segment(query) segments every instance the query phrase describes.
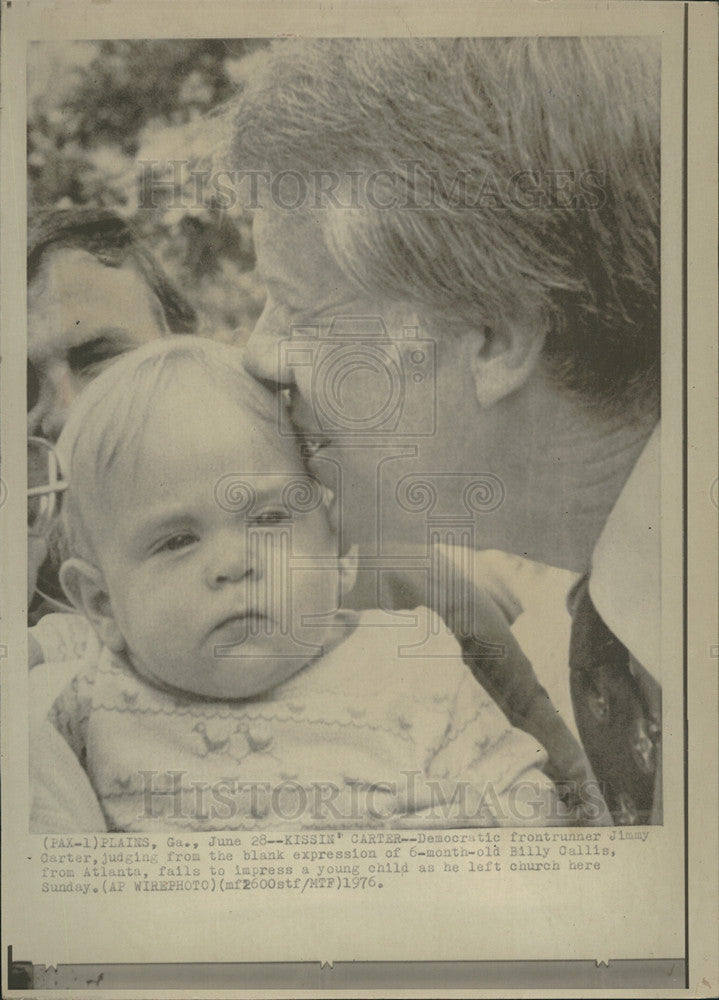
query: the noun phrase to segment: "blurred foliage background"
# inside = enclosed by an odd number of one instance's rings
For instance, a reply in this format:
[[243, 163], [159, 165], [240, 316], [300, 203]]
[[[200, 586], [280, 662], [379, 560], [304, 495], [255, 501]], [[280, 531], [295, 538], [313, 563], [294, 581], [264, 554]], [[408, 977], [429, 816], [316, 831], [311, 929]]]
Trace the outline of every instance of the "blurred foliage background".
[[[250, 220], [238, 205], [227, 206], [209, 184], [199, 184], [191, 172], [229, 166], [223, 155], [231, 131], [227, 106], [269, 43], [261, 39], [199, 39], [195, 40], [125, 40], [31, 44], [28, 55], [28, 206], [30, 218], [39, 209], [87, 206], [114, 209], [134, 225], [164, 268], [198, 310], [205, 334], [242, 344], [261, 310], [265, 292], [255, 274]], [[147, 191], [151, 175], [153, 191]]]

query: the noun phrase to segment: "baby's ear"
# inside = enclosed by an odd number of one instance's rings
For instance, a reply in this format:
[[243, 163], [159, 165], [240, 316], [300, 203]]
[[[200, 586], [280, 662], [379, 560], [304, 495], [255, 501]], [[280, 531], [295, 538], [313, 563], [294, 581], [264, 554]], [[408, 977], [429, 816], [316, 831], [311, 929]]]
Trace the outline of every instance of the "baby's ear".
[[101, 642], [114, 652], [123, 652], [125, 644], [124, 640], [115, 620], [104, 578], [98, 569], [83, 559], [71, 558], [62, 564], [59, 576], [62, 587], [73, 606], [89, 620]]
[[340, 598], [346, 596], [352, 589], [355, 585], [358, 571], [359, 557], [359, 548], [356, 544], [351, 546], [347, 552], [339, 558], [340, 578]]

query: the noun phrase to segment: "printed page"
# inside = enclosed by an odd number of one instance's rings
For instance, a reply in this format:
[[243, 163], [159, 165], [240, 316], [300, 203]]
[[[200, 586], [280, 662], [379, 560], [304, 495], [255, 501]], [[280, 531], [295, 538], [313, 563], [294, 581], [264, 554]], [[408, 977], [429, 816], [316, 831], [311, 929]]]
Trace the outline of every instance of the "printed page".
[[86, 993], [154, 996], [371, 995], [554, 995], [715, 995], [717, 980], [717, 661], [716, 8], [698, 3], [269, 3], [5, 2], [2, 13], [2, 618], [3, 996]]

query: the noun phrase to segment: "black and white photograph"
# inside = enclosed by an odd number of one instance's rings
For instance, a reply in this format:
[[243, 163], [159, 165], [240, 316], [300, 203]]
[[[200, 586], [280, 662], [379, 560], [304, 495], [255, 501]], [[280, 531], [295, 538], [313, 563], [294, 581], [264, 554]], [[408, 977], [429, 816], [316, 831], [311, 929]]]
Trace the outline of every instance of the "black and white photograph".
[[[33, 831], [136, 831], [164, 824], [190, 829], [263, 829], [435, 823], [448, 826], [661, 823], [660, 538], [658, 529], [660, 360], [659, 259], [659, 39], [315, 39], [269, 45], [216, 41], [74, 43], [52, 54], [70, 79], [63, 93], [54, 73], [33, 101], [28, 154], [29, 192], [43, 198], [28, 236], [28, 407], [33, 480], [32, 651], [42, 689], [74, 665], [33, 745]], [[174, 119], [195, 127], [234, 89], [208, 127], [227, 128], [226, 165], [203, 170], [173, 157], [170, 180], [142, 147]], [[508, 629], [536, 595], [558, 597], [565, 584], [575, 617], [567, 663], [557, 645], [536, 665]], [[165, 115], [151, 101], [159, 73], [170, 84]], [[32, 52], [39, 71], [53, 65], [39, 42]], [[49, 756], [67, 758], [67, 772], [48, 774]], [[125, 166], [127, 192], [109, 171]], [[232, 280], [248, 292], [222, 298]], [[113, 87], [129, 94], [116, 111]], [[171, 279], [157, 255], [175, 264]]]
[[[7, 996], [52, 990], [190, 989], [332, 989], [333, 979], [222, 978], [202, 964], [318, 961], [412, 963], [381, 978], [334, 981], [338, 988], [651, 988], [712, 995], [688, 969], [688, 719], [697, 702], [688, 678], [688, 361], [688, 211], [686, 18], [666, 11], [679, 32], [673, 42], [630, 2], [583, 29], [498, 30], [477, 3], [461, 30], [368, 31], [353, 17], [307, 33], [283, 15], [222, 18], [203, 36], [200, 16], [183, 36], [158, 12], [152, 30], [26, 34], [24, 64], [23, 196], [3, 215], [24, 242], [11, 248], [26, 277], [11, 304], [25, 328], [3, 329], [2, 496], [10, 619], [3, 651], [4, 752], [13, 845], [27, 858], [24, 878], [53, 952], [7, 937]], [[147, 952], [147, 935], [180, 907], [184, 928]], [[701, 519], [716, 517], [716, 475], [703, 466]], [[226, 950], [233, 915], [241, 926], [261, 907], [264, 915], [242, 945]], [[465, 947], [488, 919], [507, 949]], [[67, 920], [96, 925], [103, 945], [59, 933]], [[520, 960], [558, 962], [556, 979], [534, 981]], [[340, 932], [361, 906], [366, 912], [356, 950]], [[448, 972], [423, 979], [421, 963], [448, 962]], [[175, 974], [142, 976], [156, 962], [176, 963]], [[711, 678], [714, 637], [697, 669]], [[462, 959], [478, 966], [475, 980], [457, 978]], [[601, 940], [577, 918], [610, 924]], [[426, 904], [437, 926], [415, 932]], [[494, 959], [511, 968], [486, 975], [478, 967]], [[22, 143], [6, 121], [3, 142]]]

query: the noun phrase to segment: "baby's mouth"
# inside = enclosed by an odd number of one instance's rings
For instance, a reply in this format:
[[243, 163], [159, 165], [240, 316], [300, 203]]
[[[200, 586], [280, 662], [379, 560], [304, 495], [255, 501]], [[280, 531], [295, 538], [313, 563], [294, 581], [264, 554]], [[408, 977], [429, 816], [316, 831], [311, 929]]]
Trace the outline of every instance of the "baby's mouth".
[[271, 627], [272, 619], [267, 615], [261, 612], [253, 610], [233, 614], [221, 620], [212, 630], [212, 637], [214, 641], [229, 644], [237, 644], [245, 641], [248, 637], [268, 633]]

